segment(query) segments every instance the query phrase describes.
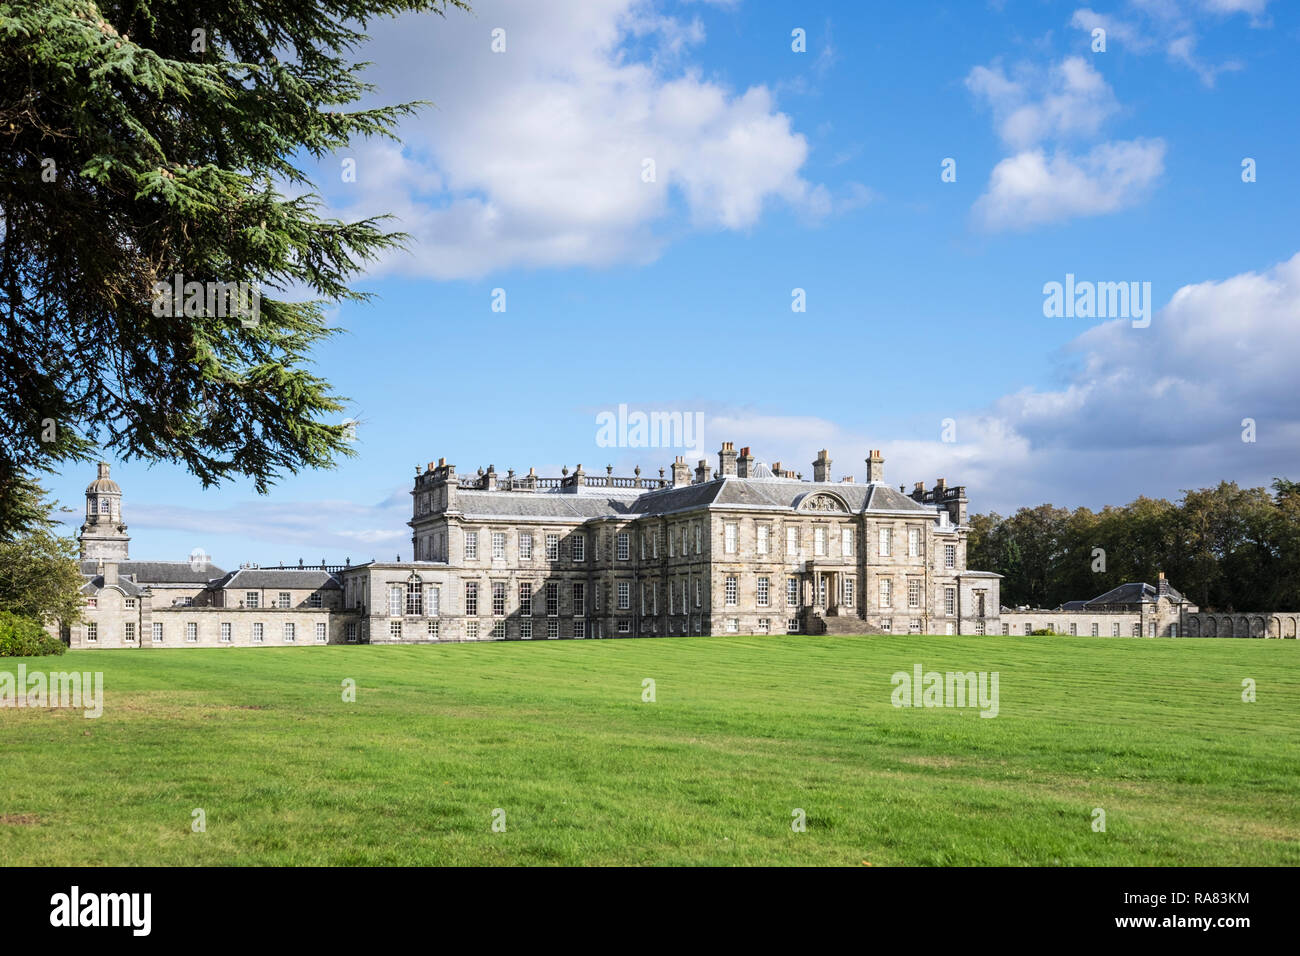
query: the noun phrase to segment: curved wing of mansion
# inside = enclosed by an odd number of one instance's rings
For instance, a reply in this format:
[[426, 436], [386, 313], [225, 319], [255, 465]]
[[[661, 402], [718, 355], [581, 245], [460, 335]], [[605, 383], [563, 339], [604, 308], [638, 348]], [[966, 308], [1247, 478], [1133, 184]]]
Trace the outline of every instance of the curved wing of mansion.
[[487, 469], [465, 477], [442, 459], [415, 474], [411, 526], [415, 560], [304, 568], [216, 568], [201, 553], [181, 562], [131, 561], [120, 493], [105, 463], [86, 491], [86, 520], [80, 535], [85, 607], [82, 621], [58, 629], [74, 648], [249, 646], [776, 633], [1016, 634], [1041, 629], [1091, 635], [1296, 636], [1296, 620], [1203, 616], [1160, 577], [1159, 587], [1139, 583], [1049, 611], [1000, 608], [998, 574], [966, 569], [967, 499], [964, 487], [917, 483], [910, 494], [884, 484], [881, 453], [866, 458], [868, 482], [832, 481], [829, 453], [819, 452], [811, 481], [724, 442], [713, 473], [703, 459], [694, 470], [678, 455], [668, 477], [587, 475], [580, 466], [556, 479]]

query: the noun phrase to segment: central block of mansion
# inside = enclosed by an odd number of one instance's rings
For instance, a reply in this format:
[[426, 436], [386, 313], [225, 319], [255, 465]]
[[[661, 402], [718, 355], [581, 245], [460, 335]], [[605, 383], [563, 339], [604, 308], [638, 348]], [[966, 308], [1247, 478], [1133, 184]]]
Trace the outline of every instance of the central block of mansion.
[[87, 608], [83, 622], [62, 629], [73, 647], [143, 647], [358, 643], [776, 633], [1000, 633], [999, 575], [966, 569], [967, 499], [964, 487], [917, 483], [910, 494], [885, 484], [880, 452], [869, 453], [866, 483], [831, 479], [831, 459], [824, 449], [813, 463], [811, 481], [724, 442], [713, 473], [703, 459], [694, 470], [678, 456], [668, 477], [589, 475], [580, 466], [558, 478], [496, 473], [493, 467], [463, 476], [443, 459], [415, 475], [410, 523], [415, 560], [304, 569], [243, 568], [230, 574], [206, 564], [129, 561], [120, 490], [101, 464], [99, 478], [87, 490], [87, 518], [81, 537]]
[[[881, 453], [870, 453], [867, 482], [831, 481], [831, 461], [824, 449], [813, 464], [813, 481], [756, 461], [747, 449], [724, 443], [713, 475], [702, 460], [693, 472], [679, 455], [668, 478], [648, 479], [586, 474], [581, 467], [557, 480], [488, 471], [462, 477], [443, 459], [415, 477], [412, 521], [415, 564], [371, 565], [368, 577], [343, 575], [344, 606], [363, 608], [370, 642], [409, 639], [408, 628], [425, 626], [424, 636], [481, 639], [841, 632], [979, 633], [997, 624], [999, 576], [965, 569], [967, 499], [963, 487], [917, 485], [911, 496], [884, 484]], [[442, 620], [410, 621], [432, 612]]]

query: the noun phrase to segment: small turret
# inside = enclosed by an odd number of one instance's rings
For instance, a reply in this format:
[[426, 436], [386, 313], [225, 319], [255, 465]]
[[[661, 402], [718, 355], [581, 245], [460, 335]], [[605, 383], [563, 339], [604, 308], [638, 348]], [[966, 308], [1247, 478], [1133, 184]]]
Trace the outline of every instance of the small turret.
[[121, 504], [122, 493], [119, 485], [110, 478], [110, 465], [106, 462], [99, 462], [97, 478], [86, 488], [86, 520], [79, 533], [80, 555], [82, 559], [121, 561], [128, 561], [129, 539], [122, 519]]

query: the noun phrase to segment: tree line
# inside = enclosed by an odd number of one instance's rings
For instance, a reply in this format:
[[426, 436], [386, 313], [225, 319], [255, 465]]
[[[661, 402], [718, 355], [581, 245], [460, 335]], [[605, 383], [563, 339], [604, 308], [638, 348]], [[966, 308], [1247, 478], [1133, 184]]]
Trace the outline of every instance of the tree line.
[[1021, 508], [1007, 518], [995, 513], [974, 515], [968, 542], [968, 567], [1002, 573], [1001, 604], [1053, 608], [1066, 601], [1091, 599], [1125, 582], [1142, 581], [1153, 584], [1162, 570], [1173, 586], [1204, 611], [1300, 610], [1300, 483], [1278, 477], [1270, 488], [1244, 488], [1226, 480], [1215, 487], [1184, 491], [1179, 502], [1143, 496], [1121, 507], [1108, 506], [1097, 512], [1082, 507], [1072, 510], [1045, 504]]

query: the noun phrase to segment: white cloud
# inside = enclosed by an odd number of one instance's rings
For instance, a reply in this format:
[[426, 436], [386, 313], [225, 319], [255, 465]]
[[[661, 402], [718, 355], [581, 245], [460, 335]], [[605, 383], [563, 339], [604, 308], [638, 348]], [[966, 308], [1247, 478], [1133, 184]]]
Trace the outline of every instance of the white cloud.
[[854, 181], [848, 183], [844, 194], [833, 199], [833, 205], [835, 213], [846, 213], [865, 206], [877, 201], [880, 197], [875, 191], [861, 183]]
[[1256, 17], [1264, 14], [1270, 0], [1201, 0], [1201, 5], [1208, 10], [1220, 14], [1246, 13]]
[[1125, 49], [1142, 54], [1162, 48], [1169, 61], [1192, 70], [1206, 87], [1214, 87], [1218, 74], [1244, 69], [1238, 60], [1228, 60], [1220, 64], [1208, 64], [1195, 54], [1198, 38], [1197, 32], [1206, 13], [1215, 14], [1221, 18], [1238, 13], [1250, 14], [1252, 27], [1269, 26], [1266, 11], [1268, 0], [1198, 0], [1194, 3], [1181, 3], [1176, 0], [1129, 0], [1130, 16], [1124, 19], [1095, 12], [1089, 8], [1080, 8], [1071, 16], [1071, 26], [1090, 35], [1095, 27], [1106, 29], [1108, 40], [1117, 38]]
[[1230, 60], [1216, 66], [1205, 63], [1195, 54], [1196, 37], [1190, 34], [1185, 34], [1170, 41], [1167, 47], [1167, 53], [1170, 59], [1183, 64], [1197, 74], [1205, 86], [1213, 88], [1219, 73], [1237, 71], [1243, 68], [1241, 63]]
[[1119, 19], [1114, 16], [1097, 13], [1089, 8], [1080, 8], [1073, 13], [1070, 25], [1091, 35], [1094, 29], [1099, 28], [1106, 30], [1107, 50], [1112, 41], [1118, 40], [1124, 48], [1136, 52], [1144, 52], [1154, 47], [1154, 41], [1150, 36], [1143, 34], [1135, 23]]
[[[141, 503], [132, 506], [130, 518], [133, 528], [170, 532], [193, 532], [197, 541], [210, 541], [216, 531], [223, 537], [233, 536], [279, 548], [295, 544], [314, 550], [351, 554], [356, 562], [367, 560], [374, 550], [384, 553], [409, 550], [410, 532], [404, 526], [409, 517], [410, 500], [407, 488], [400, 488], [378, 503], [368, 504], [344, 500], [310, 501], [282, 501], [260, 498], [220, 510]], [[321, 521], [323, 513], [331, 516], [328, 522]]]
[[[1004, 141], [1013, 148], [1024, 149], [1051, 138], [1095, 135], [1104, 121], [1118, 109], [1113, 92], [1098, 71], [1080, 56], [1066, 57], [1044, 76], [1035, 75], [1029, 68], [1021, 68], [1022, 77], [1009, 79], [1000, 66], [974, 68], [965, 80], [970, 90], [987, 101], [992, 109], [999, 132]], [[1033, 98], [1032, 91], [1042, 87], [1042, 97]]]
[[1109, 214], [1138, 202], [1163, 171], [1165, 144], [1160, 139], [1107, 142], [1078, 157], [1059, 150], [1049, 157], [1042, 149], [1026, 151], [1000, 161], [992, 172], [987, 190], [976, 203], [973, 211], [984, 226], [992, 230], [1022, 229], [1071, 218]]
[[985, 191], [972, 207], [977, 222], [989, 230], [1025, 229], [1075, 217], [1110, 214], [1139, 202], [1162, 174], [1165, 145], [1160, 139], [1102, 142], [1081, 155], [1072, 148], [1075, 141], [1096, 138], [1106, 120], [1121, 109], [1103, 76], [1084, 58], [1071, 55], [1046, 71], [1022, 64], [1010, 77], [1000, 64], [974, 67], [966, 78], [967, 88], [990, 107], [1000, 136], [1016, 153], [996, 163]]
[[[1078, 337], [1069, 350], [1081, 359], [1077, 373], [1058, 391], [1016, 393], [998, 402], [993, 413], [1032, 445], [1034, 457], [1095, 461], [1088, 474], [1097, 477], [1106, 467], [1120, 470], [1136, 495], [1143, 476], [1161, 476], [1181, 489], [1232, 478], [1258, 484], [1296, 469], [1292, 449], [1300, 431], [1300, 394], [1278, 385], [1289, 380], [1300, 351], [1300, 258], [1299, 254], [1269, 270], [1184, 286], [1177, 290], [1147, 329], [1135, 329], [1125, 319], [1099, 324]], [[1241, 421], [1247, 417], [1258, 422], [1259, 442], [1252, 444], [1241, 441]]]
[[[358, 183], [330, 190], [335, 213], [349, 218], [388, 210], [398, 216], [396, 227], [412, 234], [409, 254], [391, 254], [378, 268], [440, 278], [473, 277], [510, 266], [596, 265], [650, 261], [660, 252], [668, 224], [680, 206], [694, 229], [748, 229], [775, 200], [814, 218], [832, 211], [828, 193], [800, 175], [810, 147], [764, 85], [737, 91], [677, 63], [705, 38], [701, 23], [664, 16], [647, 0], [559, 0], [543, 5], [481, 0], [471, 15], [409, 16], [372, 26], [373, 43], [362, 54], [376, 63], [367, 74], [384, 102], [432, 98], [438, 105], [401, 125], [402, 146], [367, 144], [356, 150]], [[491, 31], [505, 29], [506, 52], [491, 52]], [[643, 182], [643, 162], [654, 160], [654, 182]]]
[[1128, 5], [1136, 14], [1147, 17], [1153, 21], [1173, 24], [1183, 29], [1200, 15], [1209, 14], [1225, 17], [1240, 13], [1251, 15], [1253, 25], [1260, 25], [1258, 18], [1265, 14], [1271, 0], [1128, 0]]
[[[1006, 511], [1047, 501], [1060, 505], [1123, 504], [1142, 494], [1175, 497], [1183, 490], [1233, 480], [1251, 486], [1266, 485], [1276, 476], [1298, 477], [1294, 449], [1300, 441], [1300, 392], [1286, 387], [1300, 359], [1300, 253], [1268, 270], [1183, 286], [1175, 292], [1146, 329], [1135, 329], [1127, 319], [1102, 323], [1080, 334], [1066, 350], [1079, 361], [1055, 389], [1024, 389], [1004, 396], [985, 409], [954, 410], [957, 443], [942, 443], [937, 420], [930, 435], [909, 434], [897, 425], [872, 434], [830, 420], [734, 413], [709, 417], [707, 434], [751, 446], [760, 458], [784, 457], [783, 464], [808, 474], [817, 448], [828, 447], [836, 463], [833, 475], [863, 474], [866, 449], [885, 449], [887, 480], [895, 486], [941, 477], [967, 486], [975, 511]], [[1256, 421], [1257, 442], [1242, 442], [1242, 419]]]
[[[929, 435], [909, 434], [896, 425], [873, 433], [823, 418], [770, 416], [741, 410], [709, 416], [707, 434], [751, 446], [757, 456], [809, 474], [817, 448], [830, 448], [835, 464], [833, 478], [852, 473], [863, 479], [867, 448], [885, 449], [887, 481], [895, 486], [942, 477], [967, 486], [974, 511], [1003, 511], [1046, 501], [1070, 506], [1126, 503], [1141, 494], [1177, 497], [1182, 489], [1214, 485], [1223, 479], [1264, 486], [1278, 475], [1297, 476], [1293, 450], [1300, 438], [1300, 394], [1279, 387], [1300, 359], [1300, 256], [1266, 271], [1185, 286], [1177, 291], [1147, 329], [1134, 329], [1128, 321], [1109, 322], [1082, 333], [1069, 348], [1080, 357], [1079, 370], [1054, 390], [1022, 389], [982, 409], [955, 412], [957, 443], [940, 442], [940, 421]], [[1260, 440], [1252, 445], [1240, 440], [1242, 418], [1257, 420]]]

